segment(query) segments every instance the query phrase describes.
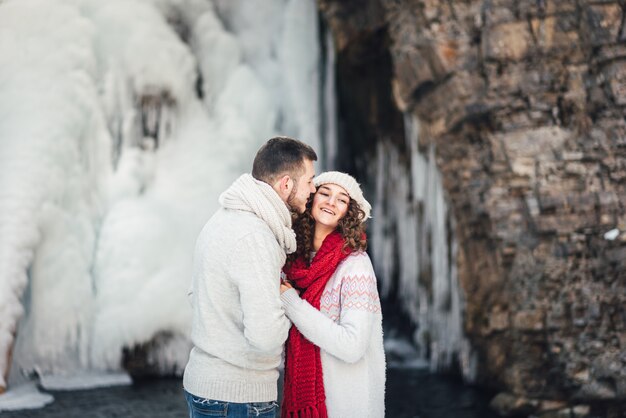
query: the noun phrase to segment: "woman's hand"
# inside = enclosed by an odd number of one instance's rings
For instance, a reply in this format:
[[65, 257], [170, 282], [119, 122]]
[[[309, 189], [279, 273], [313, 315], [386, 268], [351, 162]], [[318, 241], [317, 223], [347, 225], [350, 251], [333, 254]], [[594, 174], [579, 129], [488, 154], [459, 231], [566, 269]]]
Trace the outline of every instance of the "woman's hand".
[[[293, 287], [289, 281], [285, 280], [284, 279], [281, 283], [280, 288], [280, 293], [281, 295], [286, 291], [290, 289], [293, 289]], [[299, 292], [296, 288], [296, 291], [299, 295]]]

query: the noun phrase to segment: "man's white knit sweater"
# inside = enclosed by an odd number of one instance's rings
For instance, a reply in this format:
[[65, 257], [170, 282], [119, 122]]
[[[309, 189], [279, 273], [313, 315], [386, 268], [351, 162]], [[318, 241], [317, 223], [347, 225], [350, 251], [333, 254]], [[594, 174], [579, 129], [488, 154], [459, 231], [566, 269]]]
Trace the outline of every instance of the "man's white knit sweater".
[[279, 295], [280, 273], [287, 254], [295, 250], [295, 237], [291, 228], [291, 217], [285, 204], [270, 186], [254, 179], [248, 174], [240, 177], [220, 198], [221, 207], [205, 225], [197, 240], [190, 296], [193, 312], [191, 338], [194, 345], [184, 373], [183, 384], [188, 393], [204, 398], [239, 403], [273, 401], [277, 399], [277, 381], [283, 343], [287, 338], [290, 322], [284, 314]]

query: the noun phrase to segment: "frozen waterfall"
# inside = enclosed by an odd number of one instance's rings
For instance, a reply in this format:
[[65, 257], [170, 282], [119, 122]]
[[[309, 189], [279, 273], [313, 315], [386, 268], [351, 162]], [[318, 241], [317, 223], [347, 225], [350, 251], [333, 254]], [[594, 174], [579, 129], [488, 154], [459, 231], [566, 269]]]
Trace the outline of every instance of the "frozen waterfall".
[[255, 152], [264, 141], [279, 133], [299, 138], [318, 148], [321, 141], [321, 105], [320, 56], [317, 11], [314, 0], [5, 0], [0, 3], [0, 249], [0, 387], [5, 387], [7, 369], [11, 386], [35, 374], [43, 380], [72, 373], [119, 370], [122, 350], [161, 335], [162, 344], [154, 354], [161, 368], [181, 371], [186, 361], [190, 311], [186, 297], [194, 240], [201, 226], [217, 207], [217, 195], [242, 172], [249, 171]]
[[441, 176], [435, 161], [434, 145], [430, 144], [422, 151], [419, 146], [419, 123], [414, 116], [405, 113], [405, 128], [406, 148], [411, 152], [402, 156], [396, 147], [383, 141], [378, 144], [376, 168], [376, 198], [373, 210], [374, 215], [371, 228], [371, 247], [378, 278], [382, 280], [381, 297], [389, 297], [393, 291], [398, 295], [403, 309], [416, 327], [413, 342], [417, 345], [419, 358], [430, 365], [431, 370], [448, 369], [455, 362], [459, 365], [465, 378], [471, 381], [474, 377], [474, 360], [468, 343], [464, 337], [462, 327], [463, 299], [458, 282], [456, 263], [457, 244], [454, 238], [454, 220], [447, 208]]
[[[123, 349], [150, 343], [149, 360], [163, 373], [181, 373], [187, 359], [190, 312], [186, 296], [195, 237], [204, 223], [217, 207], [217, 197], [240, 173], [248, 171], [257, 148], [270, 137], [280, 134], [301, 138], [320, 151], [322, 169], [335, 169], [339, 150], [333, 40], [329, 33], [320, 36], [315, 0], [0, 0], [0, 388], [18, 386], [28, 380], [23, 392], [36, 395], [33, 379], [48, 388], [68, 388], [128, 382], [122, 371]], [[458, 363], [466, 379], [473, 380], [473, 354], [462, 332], [463, 302], [457, 275], [453, 216], [449, 213], [433, 145], [420, 145], [419, 124], [409, 113], [405, 117], [406, 154], [383, 139], [377, 144], [373, 217], [369, 229], [371, 249], [383, 297], [396, 294], [416, 329], [413, 340], [421, 360], [437, 371]], [[40, 397], [41, 404], [51, 401], [47, 395]]]

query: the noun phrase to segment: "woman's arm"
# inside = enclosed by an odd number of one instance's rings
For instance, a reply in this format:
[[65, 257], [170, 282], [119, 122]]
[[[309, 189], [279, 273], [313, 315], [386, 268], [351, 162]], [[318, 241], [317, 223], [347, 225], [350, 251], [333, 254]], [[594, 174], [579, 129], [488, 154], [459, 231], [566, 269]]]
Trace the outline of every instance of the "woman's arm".
[[371, 276], [349, 277], [344, 278], [344, 284], [341, 297], [341, 312], [337, 323], [299, 297], [294, 288], [282, 292], [281, 299], [287, 315], [305, 337], [328, 353], [348, 363], [354, 363], [361, 359], [367, 350], [373, 323], [379, 310], [378, 293], [364, 292], [355, 292], [348, 290], [355, 287], [346, 285], [345, 281], [363, 281], [361, 288], [375, 289], [375, 277]]

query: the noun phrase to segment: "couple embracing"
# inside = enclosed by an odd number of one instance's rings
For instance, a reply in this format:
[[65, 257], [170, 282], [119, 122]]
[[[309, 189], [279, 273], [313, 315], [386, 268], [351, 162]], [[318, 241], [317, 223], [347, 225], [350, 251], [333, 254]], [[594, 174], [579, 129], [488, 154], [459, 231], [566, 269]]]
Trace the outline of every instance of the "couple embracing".
[[383, 347], [381, 312], [374, 271], [367, 253], [364, 222], [369, 216], [371, 208], [355, 179], [345, 173], [326, 172], [315, 177], [313, 163], [318, 158], [311, 147], [292, 138], [278, 137], [269, 140], [256, 154], [251, 175], [243, 174], [219, 198], [221, 207], [205, 225], [196, 242], [192, 281], [189, 294], [193, 312], [191, 337], [193, 344], [183, 381], [190, 417], [277, 417], [277, 384], [283, 348], [285, 352], [285, 372], [281, 417], [379, 418], [384, 416], [385, 361]]

